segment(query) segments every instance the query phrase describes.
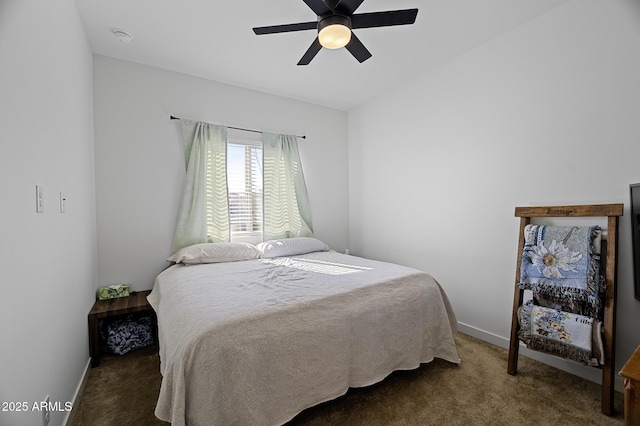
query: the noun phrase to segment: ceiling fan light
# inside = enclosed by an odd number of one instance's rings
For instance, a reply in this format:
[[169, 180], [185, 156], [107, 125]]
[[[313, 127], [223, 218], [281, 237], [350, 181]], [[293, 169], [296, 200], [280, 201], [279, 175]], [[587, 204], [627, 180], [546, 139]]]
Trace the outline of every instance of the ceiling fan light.
[[322, 46], [329, 49], [337, 49], [345, 46], [351, 41], [351, 29], [342, 24], [332, 24], [321, 29], [318, 34], [319, 41]]

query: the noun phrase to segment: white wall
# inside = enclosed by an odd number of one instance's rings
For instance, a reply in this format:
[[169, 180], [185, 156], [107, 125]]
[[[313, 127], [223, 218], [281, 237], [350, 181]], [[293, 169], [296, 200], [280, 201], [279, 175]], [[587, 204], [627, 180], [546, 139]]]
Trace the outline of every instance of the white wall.
[[629, 184], [640, 182], [640, 6], [633, 0], [575, 0], [519, 27], [349, 113], [350, 245], [355, 254], [407, 264], [430, 272], [444, 286], [454, 306], [459, 322], [481, 337], [505, 345], [509, 336], [516, 262], [519, 220], [513, 216], [515, 206], [612, 203], [625, 202], [625, 216], [621, 218], [618, 302], [617, 365], [619, 369], [640, 342], [640, 301], [634, 299], [629, 214]]
[[[25, 413], [0, 412], [0, 425], [42, 425], [41, 412], [31, 412], [32, 404], [50, 395], [51, 402], [66, 402], [72, 400], [87, 365], [88, 358], [87, 315], [93, 304], [96, 278], [96, 245], [92, 108], [92, 56], [73, 0], [46, 2], [31, 0], [1, 0], [0, 5], [0, 190], [2, 209], [0, 213], [0, 256], [3, 260], [0, 287], [0, 401], [27, 402], [29, 411]], [[45, 212], [35, 212], [35, 184], [44, 186]], [[67, 413], [53, 412], [50, 425], [61, 425]], [[59, 212], [59, 194], [66, 192], [67, 210], [65, 214]]]
[[170, 115], [238, 127], [307, 136], [299, 145], [310, 197], [315, 235], [333, 248], [342, 251], [347, 248], [348, 232], [347, 139], [347, 113], [198, 78], [101, 56], [94, 56], [95, 141], [96, 147], [96, 193], [99, 265], [99, 286], [128, 281], [136, 290], [151, 289], [157, 273], [166, 268], [185, 174], [182, 143], [179, 131], [179, 122], [170, 120]]

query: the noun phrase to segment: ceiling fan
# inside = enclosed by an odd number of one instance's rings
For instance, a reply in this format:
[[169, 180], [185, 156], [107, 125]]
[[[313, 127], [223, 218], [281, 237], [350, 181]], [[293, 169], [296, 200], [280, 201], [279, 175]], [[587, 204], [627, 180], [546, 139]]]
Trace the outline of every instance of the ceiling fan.
[[318, 33], [317, 37], [296, 65], [308, 65], [322, 47], [333, 49], [344, 47], [361, 63], [373, 56], [351, 30], [355, 29], [413, 24], [419, 9], [408, 9], [368, 13], [354, 14], [357, 8], [362, 4], [364, 0], [303, 0], [313, 11], [317, 16], [317, 21], [296, 23], [252, 28], [255, 34], [259, 35], [299, 31], [316, 29]]

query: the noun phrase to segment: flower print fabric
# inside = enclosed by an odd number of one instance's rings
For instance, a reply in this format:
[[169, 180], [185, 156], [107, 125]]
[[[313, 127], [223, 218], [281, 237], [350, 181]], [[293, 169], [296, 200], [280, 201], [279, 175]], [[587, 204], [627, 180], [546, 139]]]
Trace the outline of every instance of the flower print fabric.
[[549, 226], [541, 225], [526, 225], [525, 230], [525, 243], [523, 249], [521, 264], [520, 288], [531, 290], [539, 294], [554, 296], [569, 300], [588, 301], [592, 303], [598, 303], [599, 264], [600, 259], [599, 248], [600, 229], [598, 226], [582, 227]]
[[592, 341], [594, 322], [593, 318], [538, 306], [528, 302], [523, 307], [521, 315], [521, 327], [519, 337], [526, 343], [529, 348], [564, 357], [584, 364], [597, 365], [598, 361], [594, 359], [592, 351], [593, 347]]

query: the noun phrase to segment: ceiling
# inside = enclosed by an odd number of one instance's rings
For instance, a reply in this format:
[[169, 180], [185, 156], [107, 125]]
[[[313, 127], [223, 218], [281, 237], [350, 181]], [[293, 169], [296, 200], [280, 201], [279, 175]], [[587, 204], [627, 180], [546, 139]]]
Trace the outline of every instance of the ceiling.
[[[257, 90], [347, 111], [364, 103], [380, 94], [454, 58], [568, 1], [560, 0], [365, 0], [356, 13], [413, 8], [420, 9], [414, 25], [354, 30], [356, 34], [374, 56], [360, 64], [344, 49], [332, 50], [322, 49], [308, 66], [296, 66], [299, 60], [316, 36], [314, 30], [257, 36], [251, 30], [255, 27], [316, 20], [316, 14], [301, 0], [256, 0], [234, 1], [208, 0], [77, 0], [77, 4], [92, 49], [94, 53]], [[119, 42], [112, 34], [113, 28], [121, 29], [132, 35], [131, 43]]]

